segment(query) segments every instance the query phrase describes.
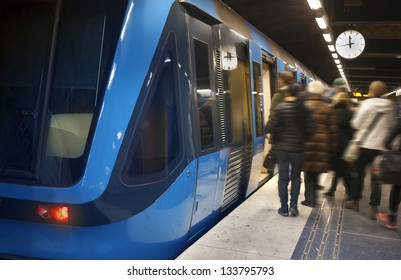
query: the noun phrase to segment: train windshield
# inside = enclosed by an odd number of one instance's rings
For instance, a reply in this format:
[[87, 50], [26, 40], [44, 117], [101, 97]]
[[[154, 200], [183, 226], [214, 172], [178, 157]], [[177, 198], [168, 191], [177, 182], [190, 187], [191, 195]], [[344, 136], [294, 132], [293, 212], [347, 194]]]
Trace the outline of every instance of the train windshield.
[[80, 180], [84, 170], [94, 124], [102, 101], [126, 9], [127, 1], [99, 0], [0, 0], [0, 156], [0, 181], [23, 182], [32, 185], [59, 186], [66, 187]]

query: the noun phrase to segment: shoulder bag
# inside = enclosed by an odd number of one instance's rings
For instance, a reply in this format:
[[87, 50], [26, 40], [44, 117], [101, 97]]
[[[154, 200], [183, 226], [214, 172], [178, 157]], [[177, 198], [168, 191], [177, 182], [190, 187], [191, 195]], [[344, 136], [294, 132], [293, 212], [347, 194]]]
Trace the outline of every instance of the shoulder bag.
[[367, 130], [361, 139], [362, 140], [356, 140], [354, 139], [350, 140], [342, 156], [343, 160], [349, 163], [353, 163], [356, 162], [359, 157], [360, 151], [360, 147], [370, 133], [372, 129], [376, 124], [382, 114], [381, 112], [377, 113], [374, 119], [367, 129]]
[[392, 184], [401, 185], [401, 151], [387, 151], [375, 157], [374, 161], [373, 161], [371, 170], [372, 174], [382, 182], [386, 184]]

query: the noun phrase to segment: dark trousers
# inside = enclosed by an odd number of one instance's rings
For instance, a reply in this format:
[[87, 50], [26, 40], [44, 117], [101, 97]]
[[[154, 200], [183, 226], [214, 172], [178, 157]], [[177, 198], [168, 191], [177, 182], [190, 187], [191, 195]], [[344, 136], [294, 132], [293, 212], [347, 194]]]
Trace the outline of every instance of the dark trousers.
[[[291, 196], [290, 201], [291, 205], [297, 205], [300, 188], [301, 181], [300, 177], [303, 160], [303, 153], [289, 152], [278, 150], [276, 150], [276, 156], [278, 167], [279, 178], [278, 183], [278, 188], [281, 206], [284, 208], [288, 207], [288, 184], [291, 179]], [[289, 169], [291, 165], [291, 170]]]
[[329, 191], [334, 193], [336, 191], [339, 179], [342, 178], [343, 182], [346, 192], [347, 196], [349, 194], [349, 190], [352, 184], [353, 179], [352, 176], [352, 169], [353, 167], [343, 160], [342, 160], [341, 156], [337, 156], [334, 161], [334, 175], [332, 179]]
[[343, 183], [346, 191], [346, 194], [349, 194], [349, 190], [351, 185], [352, 185], [352, 177], [350, 173], [344, 173], [342, 177], [338, 175], [335, 173], [332, 179], [331, 184], [329, 191], [333, 192], [334, 193], [336, 191], [339, 179], [341, 178], [343, 179]]
[[391, 191], [390, 190], [389, 204], [390, 218], [391, 222], [395, 222], [396, 220], [398, 210], [401, 199], [401, 185], [393, 185]]
[[313, 172], [306, 172], [304, 173], [305, 185], [305, 191], [304, 195], [305, 197], [305, 201], [306, 201], [312, 204], [316, 204], [316, 195], [318, 182], [319, 174], [321, 173]]
[[[356, 178], [351, 186], [349, 194], [351, 200], [359, 200], [362, 198], [362, 194], [364, 187], [364, 181], [366, 173], [366, 167], [370, 165], [373, 161], [376, 156], [379, 155], [380, 151], [376, 150], [361, 148], [360, 154], [358, 159], [355, 164]], [[371, 186], [370, 205], [375, 206], [379, 206], [381, 199], [381, 185], [379, 181], [373, 176], [371, 176]]]

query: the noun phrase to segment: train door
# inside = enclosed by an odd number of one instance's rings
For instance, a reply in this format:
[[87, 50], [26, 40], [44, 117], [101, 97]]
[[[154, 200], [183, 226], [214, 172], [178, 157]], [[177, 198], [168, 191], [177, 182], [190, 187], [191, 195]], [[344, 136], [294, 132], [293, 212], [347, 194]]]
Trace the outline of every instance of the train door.
[[221, 208], [223, 212], [230, 209], [232, 205], [243, 200], [246, 196], [249, 183], [251, 169], [253, 148], [252, 121], [252, 116], [250, 74], [249, 43], [248, 39], [225, 25], [221, 24], [219, 30], [221, 35], [219, 45], [218, 53], [220, 57], [220, 66], [217, 62], [217, 83], [219, 91], [218, 97], [219, 121], [221, 132], [221, 141], [223, 146], [228, 153], [227, 157], [226, 172], [223, 195], [221, 202]]
[[204, 23], [192, 17], [189, 17], [189, 33], [191, 60], [194, 104], [193, 117], [195, 141], [197, 148], [197, 174], [196, 193], [191, 227], [189, 236], [191, 237], [207, 226], [211, 220], [218, 215], [214, 204], [219, 178], [219, 171], [220, 153], [217, 147], [219, 140], [216, 131], [217, 127], [216, 88], [213, 59], [213, 54], [215, 43], [218, 39], [217, 34], [210, 25]]
[[[268, 54], [267, 52], [263, 51], [262, 54], [262, 77], [263, 99], [263, 103], [264, 107], [263, 111], [264, 123], [265, 125], [270, 115], [271, 100], [276, 88], [274, 87], [277, 83], [276, 72], [276, 66], [275, 62], [274, 57]], [[264, 157], [270, 149], [269, 141], [266, 140], [264, 147]], [[262, 172], [260, 180], [263, 181], [266, 179], [266, 173]]]
[[260, 46], [251, 41], [249, 44], [250, 54], [251, 86], [252, 98], [251, 102], [252, 108], [253, 139], [252, 165], [248, 189], [247, 190], [247, 195], [251, 193], [259, 186], [260, 178], [260, 170], [262, 169], [264, 144], [263, 114], [263, 102], [262, 79], [262, 54]]

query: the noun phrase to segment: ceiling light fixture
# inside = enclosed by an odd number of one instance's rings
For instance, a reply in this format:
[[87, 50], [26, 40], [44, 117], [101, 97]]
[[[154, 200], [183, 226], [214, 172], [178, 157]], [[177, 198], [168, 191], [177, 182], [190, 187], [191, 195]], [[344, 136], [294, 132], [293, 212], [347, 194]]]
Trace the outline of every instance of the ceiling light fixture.
[[322, 6], [319, 0], [307, 0], [307, 1], [309, 5], [312, 10], [317, 10], [321, 8]]
[[316, 17], [315, 19], [320, 29], [325, 30], [323, 29], [327, 29], [328, 26], [326, 20], [324, 16], [320, 17]]
[[330, 34], [331, 33], [324, 33], [323, 36], [326, 42], [332, 42], [332, 38]]

